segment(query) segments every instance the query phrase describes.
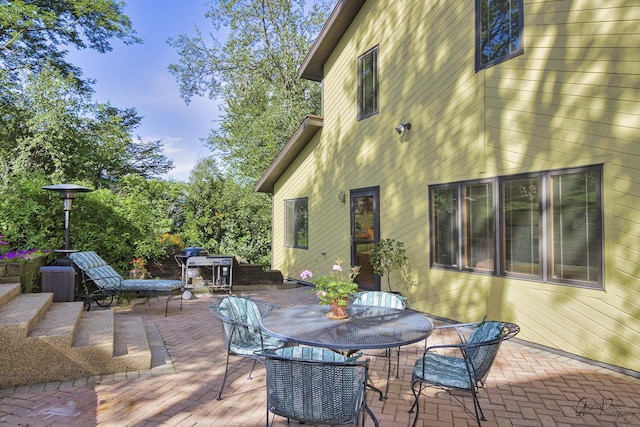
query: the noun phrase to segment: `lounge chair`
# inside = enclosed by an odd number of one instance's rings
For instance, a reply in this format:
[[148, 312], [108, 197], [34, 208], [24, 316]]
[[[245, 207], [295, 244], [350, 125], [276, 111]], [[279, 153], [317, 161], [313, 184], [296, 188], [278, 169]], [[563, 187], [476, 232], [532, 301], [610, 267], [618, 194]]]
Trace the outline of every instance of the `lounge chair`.
[[[80, 272], [84, 293], [76, 294], [77, 298], [83, 299], [86, 311], [90, 311], [92, 301], [103, 308], [111, 305], [115, 296], [119, 296], [124, 292], [136, 292], [144, 294], [147, 298], [161, 294], [168, 295], [165, 310], [165, 318], [168, 314], [168, 303], [173, 296], [181, 295], [184, 289], [184, 284], [181, 280], [143, 279], [125, 279], [93, 251], [71, 253], [69, 256], [75, 266]], [[180, 309], [182, 309], [182, 297], [181, 302]]]

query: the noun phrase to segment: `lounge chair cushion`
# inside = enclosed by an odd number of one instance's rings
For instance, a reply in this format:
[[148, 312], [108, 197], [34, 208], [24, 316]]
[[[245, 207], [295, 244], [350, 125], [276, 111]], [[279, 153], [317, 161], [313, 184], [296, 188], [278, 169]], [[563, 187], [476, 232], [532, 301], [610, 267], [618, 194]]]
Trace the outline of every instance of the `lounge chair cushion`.
[[103, 289], [111, 291], [115, 291], [119, 290], [130, 291], [165, 292], [170, 292], [182, 288], [183, 282], [179, 280], [130, 279], [124, 281], [121, 276], [97, 254], [91, 250], [86, 252], [78, 252], [70, 254], [70, 257], [77, 267], [83, 271], [87, 277]]

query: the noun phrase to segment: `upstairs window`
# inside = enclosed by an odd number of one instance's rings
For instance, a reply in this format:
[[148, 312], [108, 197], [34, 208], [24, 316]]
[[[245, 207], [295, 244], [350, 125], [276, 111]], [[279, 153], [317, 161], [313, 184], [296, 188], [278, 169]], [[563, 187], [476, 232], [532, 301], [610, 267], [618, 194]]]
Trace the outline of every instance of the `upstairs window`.
[[375, 47], [358, 58], [358, 120], [365, 118], [378, 113], [378, 61], [378, 47]]
[[308, 198], [300, 198], [298, 199], [285, 200], [285, 227], [284, 246], [289, 247], [307, 249], [308, 247]]
[[495, 65], [523, 53], [522, 32], [524, 23], [523, 14], [523, 0], [476, 0], [476, 71]]

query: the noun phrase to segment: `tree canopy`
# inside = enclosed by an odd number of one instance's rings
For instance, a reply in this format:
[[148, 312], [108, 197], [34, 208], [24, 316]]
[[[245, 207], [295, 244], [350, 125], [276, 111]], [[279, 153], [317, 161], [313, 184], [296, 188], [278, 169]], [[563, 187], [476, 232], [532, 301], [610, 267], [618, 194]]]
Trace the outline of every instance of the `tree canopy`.
[[321, 100], [319, 84], [298, 78], [298, 69], [326, 18], [329, 9], [327, 0], [317, 2], [281, 0], [265, 2], [253, 0], [219, 0], [213, 2], [207, 15], [218, 33], [228, 32], [227, 38], [223, 43], [212, 34], [206, 37], [198, 30], [194, 36], [182, 35], [169, 42], [180, 54], [179, 62], [168, 67], [179, 83], [182, 96], [188, 102], [193, 95], [206, 95], [223, 100], [219, 127], [211, 131], [208, 141], [213, 150], [223, 153], [225, 162], [230, 169], [253, 182], [260, 177], [306, 115], [320, 112]]
[[44, 64], [52, 65], [64, 73], [79, 76], [81, 71], [65, 60], [67, 52], [63, 47], [68, 46], [80, 49], [89, 48], [102, 53], [112, 50], [111, 39], [116, 38], [127, 44], [140, 42], [131, 26], [130, 20], [123, 12], [124, 2], [112, 0], [5, 0], [0, 3], [0, 64], [2, 69], [13, 72], [28, 69], [34, 71], [40, 70]]
[[76, 248], [109, 249], [109, 259], [143, 256], [154, 257], [166, 252], [167, 240], [162, 237], [176, 231], [183, 211], [176, 205], [185, 192], [181, 184], [149, 179], [165, 173], [173, 164], [163, 156], [160, 141], [145, 142], [133, 138], [141, 119], [134, 108], [119, 108], [108, 103], [97, 103], [92, 100], [91, 80], [82, 78], [82, 71], [66, 60], [67, 47], [105, 52], [111, 50], [111, 40], [118, 39], [129, 45], [138, 41], [127, 17], [122, 11], [125, 3], [115, 0], [0, 0], [0, 234], [7, 243], [2, 249], [59, 249], [62, 245], [62, 207], [58, 196], [41, 188], [52, 183], [71, 182], [95, 189], [74, 207], [75, 226], [79, 232], [73, 235]]
[[82, 71], [66, 61], [67, 46], [79, 49], [87, 48], [103, 52], [111, 50], [111, 40], [117, 38], [128, 44], [139, 42], [127, 16], [122, 11], [124, 3], [113, 0], [65, 0], [53, 2], [44, 0], [0, 1], [0, 154], [0, 174], [27, 174], [39, 171], [49, 176], [54, 181], [80, 179], [100, 186], [101, 179], [115, 179], [132, 172], [147, 177], [160, 176], [173, 166], [162, 154], [160, 142], [134, 141], [133, 134], [141, 119], [134, 108], [118, 108], [109, 104], [100, 104], [92, 101], [91, 80], [82, 80]]

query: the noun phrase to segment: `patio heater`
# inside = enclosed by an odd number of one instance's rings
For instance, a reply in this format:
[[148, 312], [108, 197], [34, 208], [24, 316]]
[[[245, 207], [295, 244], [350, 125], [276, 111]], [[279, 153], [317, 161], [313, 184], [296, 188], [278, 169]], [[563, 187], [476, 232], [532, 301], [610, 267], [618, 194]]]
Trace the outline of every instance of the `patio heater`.
[[[76, 198], [78, 192], [88, 192], [93, 190], [88, 188], [73, 184], [58, 184], [54, 185], [41, 187], [43, 189], [58, 192], [63, 201], [64, 217], [65, 245], [64, 249], [58, 250], [54, 250], [56, 253], [64, 255], [62, 259], [64, 260], [67, 256], [69, 254], [76, 251], [70, 248], [70, 235], [69, 231], [70, 213], [72, 205], [72, 200]], [[64, 265], [67, 263], [59, 259], [58, 262], [59, 265]]]

